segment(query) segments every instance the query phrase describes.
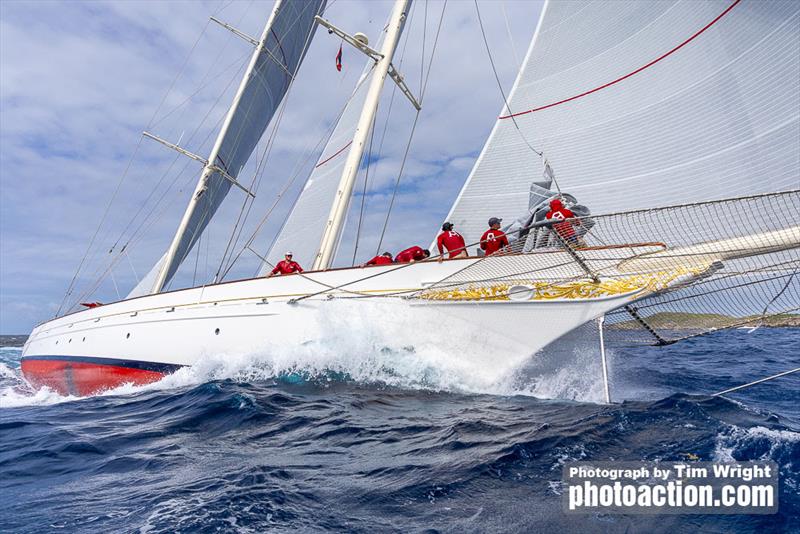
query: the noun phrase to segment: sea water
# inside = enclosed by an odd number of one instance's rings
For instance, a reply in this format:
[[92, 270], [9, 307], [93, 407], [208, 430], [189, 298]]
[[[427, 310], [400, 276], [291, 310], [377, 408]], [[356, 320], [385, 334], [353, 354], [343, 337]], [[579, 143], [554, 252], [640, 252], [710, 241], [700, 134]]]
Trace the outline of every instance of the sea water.
[[[302, 347], [302, 359], [275, 352], [242, 356], [218, 355], [145, 387], [126, 386], [91, 398], [63, 397], [49, 390], [32, 391], [19, 376], [20, 347], [0, 347], [0, 530], [19, 532], [329, 531], [562, 532], [798, 531], [800, 519], [800, 375], [791, 375], [721, 398], [709, 394], [800, 365], [800, 329], [761, 328], [754, 331], [730, 330], [660, 348], [616, 348], [609, 351], [613, 405], [604, 405], [597, 352], [579, 344], [496, 384], [457, 374], [447, 362], [409, 347], [365, 350], [350, 345]], [[765, 516], [679, 515], [565, 515], [561, 506], [561, 466], [572, 460], [687, 460], [772, 460], [780, 466], [780, 512]]]

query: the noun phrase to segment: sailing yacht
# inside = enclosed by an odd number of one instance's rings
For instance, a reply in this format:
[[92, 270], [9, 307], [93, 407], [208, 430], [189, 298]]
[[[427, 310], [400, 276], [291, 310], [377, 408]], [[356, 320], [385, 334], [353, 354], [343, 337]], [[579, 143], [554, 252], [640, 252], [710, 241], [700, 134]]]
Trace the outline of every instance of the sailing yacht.
[[[23, 349], [22, 370], [29, 382], [67, 394], [88, 395], [127, 383], [145, 384], [216, 354], [257, 354], [266, 343], [295, 346], [324, 339], [334, 316], [348, 316], [369, 327], [377, 351], [383, 341], [401, 347], [436, 346], [467, 368], [491, 360], [494, 380], [509, 375], [554, 341], [584, 324], [621, 315], [658, 345], [673, 340], [650, 319], [670, 310], [705, 310], [721, 305], [743, 321], [757, 310], [762, 316], [800, 309], [797, 271], [800, 266], [800, 145], [800, 4], [792, 1], [546, 1], [515, 84], [484, 147], [448, 215], [474, 250], [489, 216], [503, 216], [514, 242], [506, 253], [449, 260], [350, 268], [332, 268], [360, 165], [384, 85], [395, 83], [415, 108], [421, 106], [392, 60], [412, 2], [397, 0], [375, 48], [362, 34], [351, 35], [324, 18], [325, 0], [277, 0], [259, 40], [239, 33], [253, 44], [254, 52], [208, 158], [148, 133], [151, 138], [203, 163], [203, 170], [170, 247], [126, 299], [63, 315], [36, 326]], [[253, 194], [237, 178], [289, 89], [319, 24], [367, 57], [365, 69], [257, 278], [164, 291], [232, 187]], [[594, 213], [567, 221], [583, 234], [579, 247], [566, 241], [542, 214], [552, 198], [589, 202]], [[263, 277], [289, 247], [310, 272], [280, 277]], [[726, 299], [745, 285], [757, 288], [739, 299], [743, 309], [732, 311]], [[486, 334], [487, 325], [501, 325], [501, 333]], [[441, 348], [440, 331], [455, 341]], [[756, 216], [771, 205], [770, 217]]]

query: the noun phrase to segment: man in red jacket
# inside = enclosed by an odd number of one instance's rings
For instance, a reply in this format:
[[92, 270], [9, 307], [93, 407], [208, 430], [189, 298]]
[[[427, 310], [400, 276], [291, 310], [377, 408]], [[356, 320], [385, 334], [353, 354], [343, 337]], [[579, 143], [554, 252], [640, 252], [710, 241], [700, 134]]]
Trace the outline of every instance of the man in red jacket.
[[423, 260], [430, 256], [430, 251], [417, 246], [413, 246], [398, 253], [395, 259], [395, 263], [411, 263]]
[[362, 266], [378, 265], [382, 265], [389, 264], [393, 263], [392, 256], [389, 252], [385, 252], [382, 254], [374, 257]]
[[[576, 220], [553, 224], [553, 228], [564, 241], [573, 246], [585, 246], [584, 242], [576, 233], [572, 223], [580, 225], [580, 221]], [[546, 219], [564, 220], [576, 217], [574, 213], [563, 205], [561, 199], [554, 199], [550, 201], [550, 210], [546, 215]]]
[[302, 273], [303, 271], [300, 265], [292, 260], [293, 255], [292, 252], [287, 252], [285, 255], [285, 259], [279, 262], [271, 272], [269, 277], [273, 276], [277, 274], [284, 275], [296, 273]]
[[480, 246], [485, 252], [486, 256], [489, 256], [502, 249], [509, 246], [509, 241], [504, 232], [500, 230], [502, 219], [495, 217], [491, 217], [488, 222], [490, 228], [481, 236]]
[[443, 260], [444, 249], [448, 249], [449, 259], [468, 257], [464, 237], [459, 233], [453, 230], [453, 223], [447, 222], [442, 225], [442, 232], [437, 238], [437, 245], [439, 253], [439, 262]]

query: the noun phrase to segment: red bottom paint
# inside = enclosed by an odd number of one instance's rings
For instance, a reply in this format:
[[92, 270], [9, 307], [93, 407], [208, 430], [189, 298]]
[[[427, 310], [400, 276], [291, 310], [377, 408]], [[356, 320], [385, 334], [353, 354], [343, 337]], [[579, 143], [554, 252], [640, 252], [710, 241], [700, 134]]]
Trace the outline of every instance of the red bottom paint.
[[46, 386], [62, 395], [70, 395], [83, 396], [91, 395], [129, 383], [136, 385], [142, 385], [158, 381], [164, 377], [166, 373], [120, 366], [81, 362], [57, 360], [51, 360], [23, 359], [21, 365], [22, 371], [25, 377], [33, 386], [38, 388]]

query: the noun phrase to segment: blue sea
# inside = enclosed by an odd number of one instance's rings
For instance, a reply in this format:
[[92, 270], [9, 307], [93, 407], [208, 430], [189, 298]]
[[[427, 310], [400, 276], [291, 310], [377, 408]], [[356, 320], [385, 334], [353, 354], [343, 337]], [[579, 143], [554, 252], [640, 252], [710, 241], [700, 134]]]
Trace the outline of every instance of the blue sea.
[[[0, 530], [12, 532], [324, 532], [800, 532], [800, 374], [791, 375], [721, 398], [711, 393], [800, 366], [800, 328], [761, 328], [723, 331], [660, 348], [614, 348], [610, 350], [612, 405], [602, 404], [596, 352], [578, 343], [548, 356], [507, 382], [475, 387], [480, 381], [457, 379], [422, 355], [344, 353], [305, 367], [279, 368], [265, 355], [229, 362], [223, 357], [143, 387], [126, 387], [93, 398], [71, 398], [29, 389], [19, 375], [20, 347], [0, 348]], [[569, 515], [561, 510], [561, 467], [572, 460], [687, 460], [772, 460], [780, 466], [780, 509], [776, 515]]]

